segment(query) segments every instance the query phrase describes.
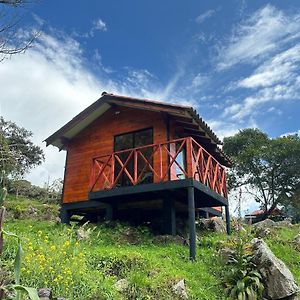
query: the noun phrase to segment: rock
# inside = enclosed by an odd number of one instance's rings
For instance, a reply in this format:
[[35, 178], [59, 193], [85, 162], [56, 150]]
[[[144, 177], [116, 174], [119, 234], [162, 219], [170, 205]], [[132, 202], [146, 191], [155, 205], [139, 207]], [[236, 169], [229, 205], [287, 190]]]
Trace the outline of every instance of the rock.
[[35, 207], [29, 206], [27, 210], [28, 214], [31, 215], [37, 215], [38, 211]]
[[260, 228], [256, 229], [256, 237], [259, 238], [264, 238], [271, 234], [271, 232], [270, 228]]
[[176, 284], [172, 287], [172, 291], [178, 296], [182, 299], [188, 299], [188, 297], [185, 287], [184, 279], [182, 280], [181, 280]]
[[276, 228], [277, 226], [280, 227], [286, 227], [290, 228], [293, 227], [293, 226], [290, 219], [286, 219], [286, 220], [276, 222], [275, 224]]
[[253, 228], [257, 229], [255, 230], [259, 229], [266, 228], [274, 227], [276, 223], [277, 222], [272, 221], [274, 220], [268, 219], [266, 219], [257, 223], [253, 224]]
[[123, 292], [128, 289], [129, 285], [130, 285], [128, 280], [126, 279], [121, 279], [117, 281], [114, 286], [117, 291], [119, 292]]
[[88, 240], [90, 236], [90, 233], [92, 233], [88, 230], [87, 230], [83, 227], [80, 228], [76, 230], [76, 235], [78, 240]]
[[173, 236], [171, 235], [159, 235], [154, 238], [154, 243], [160, 244], [164, 244], [173, 243], [180, 245], [186, 245], [188, 244], [186, 240], [182, 237], [178, 235]]
[[215, 232], [224, 233], [226, 233], [226, 226], [224, 220], [220, 217], [215, 217], [211, 218], [209, 223], [208, 224], [209, 227], [208, 228]]
[[299, 234], [295, 236], [294, 241], [294, 242], [300, 246], [300, 232]]
[[221, 233], [226, 233], [226, 225], [224, 221], [221, 217], [214, 217], [210, 219], [199, 219], [198, 222], [197, 227], [202, 230], [208, 230]]
[[139, 243], [140, 239], [138, 233], [134, 228], [128, 227], [128, 229], [127, 227], [123, 233], [122, 238], [128, 243], [132, 245], [135, 245]]
[[286, 266], [281, 260], [277, 258], [263, 240], [261, 239], [254, 238], [251, 242], [254, 251], [253, 258], [253, 262], [262, 276], [265, 288], [265, 292], [268, 299], [280, 299], [291, 296], [297, 293], [299, 289], [296, 283], [292, 274]]
[[41, 300], [47, 300], [52, 299], [52, 292], [50, 288], [40, 288], [42, 289], [38, 289], [38, 295]]

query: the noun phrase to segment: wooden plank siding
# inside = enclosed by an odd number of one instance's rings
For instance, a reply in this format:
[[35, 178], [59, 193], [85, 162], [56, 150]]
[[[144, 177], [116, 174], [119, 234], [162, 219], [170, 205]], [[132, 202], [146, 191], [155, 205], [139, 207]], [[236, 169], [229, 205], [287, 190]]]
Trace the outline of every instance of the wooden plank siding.
[[[92, 166], [92, 158], [98, 156], [109, 154], [114, 151], [114, 136], [125, 133], [153, 127], [153, 143], [167, 142], [167, 136], [166, 123], [162, 113], [143, 110], [139, 110], [132, 108], [115, 106], [106, 111], [100, 118], [96, 120], [69, 142], [67, 146], [68, 156], [66, 166], [64, 182], [63, 203], [67, 203], [88, 200], [89, 183]], [[154, 156], [154, 165], [160, 162]], [[167, 160], [163, 166], [166, 169]]]

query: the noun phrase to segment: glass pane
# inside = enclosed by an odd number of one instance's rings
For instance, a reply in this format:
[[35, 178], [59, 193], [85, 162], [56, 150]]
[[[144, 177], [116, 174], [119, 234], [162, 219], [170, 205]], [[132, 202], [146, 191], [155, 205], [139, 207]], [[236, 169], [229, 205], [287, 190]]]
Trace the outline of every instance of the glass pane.
[[149, 129], [145, 130], [139, 131], [135, 133], [134, 142], [134, 147], [138, 147], [152, 144], [153, 142], [153, 131], [152, 129]]
[[133, 138], [133, 133], [130, 133], [121, 135], [115, 137], [115, 143], [114, 148], [115, 152], [118, 151], [129, 149], [134, 147]]
[[[153, 181], [153, 173], [150, 168], [149, 166], [141, 156], [139, 156], [138, 161], [138, 173], [141, 177], [139, 183], [152, 183]], [[139, 147], [153, 144], [153, 131], [152, 129], [149, 129], [141, 131], [135, 133], [135, 147]], [[153, 159], [151, 156], [153, 151], [152, 147], [147, 147], [142, 149], [141, 148], [141, 153], [152, 167], [153, 167]]]

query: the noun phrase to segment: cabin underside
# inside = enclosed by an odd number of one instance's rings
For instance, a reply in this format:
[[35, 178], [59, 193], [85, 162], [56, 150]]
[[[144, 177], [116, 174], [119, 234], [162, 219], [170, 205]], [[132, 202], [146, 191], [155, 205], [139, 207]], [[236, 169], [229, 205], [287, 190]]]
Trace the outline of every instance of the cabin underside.
[[225, 210], [227, 225], [227, 232], [230, 233], [230, 228], [228, 206], [228, 200], [201, 183], [192, 179], [181, 179], [183, 180], [170, 181], [158, 183], [141, 184], [137, 186], [130, 186], [120, 187], [109, 190], [103, 190], [89, 193], [89, 200], [79, 202], [62, 204], [61, 213], [61, 221], [68, 224], [72, 215], [82, 215], [94, 222], [105, 220], [120, 220], [130, 222], [134, 224], [155, 224], [156, 228], [160, 223], [160, 231], [165, 234], [176, 235], [176, 221], [189, 220], [189, 226], [193, 227], [197, 218], [205, 212], [205, 217], [207, 214], [216, 215], [222, 214], [213, 208], [223, 206]]

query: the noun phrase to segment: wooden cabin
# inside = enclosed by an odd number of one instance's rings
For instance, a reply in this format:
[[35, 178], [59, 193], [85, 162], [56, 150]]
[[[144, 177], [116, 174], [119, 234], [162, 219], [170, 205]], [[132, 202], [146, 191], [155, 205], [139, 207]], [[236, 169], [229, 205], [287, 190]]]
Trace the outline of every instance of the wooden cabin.
[[68, 223], [72, 215], [79, 214], [95, 220], [103, 218], [110, 219], [142, 219], [148, 221], [155, 219], [161, 219], [166, 234], [176, 234], [176, 218], [182, 217], [189, 220], [191, 247], [191, 252], [195, 241], [195, 215], [221, 215], [221, 207], [225, 207], [228, 232], [229, 230], [229, 219], [225, 167], [230, 167], [231, 162], [218, 146], [222, 143], [192, 107], [171, 104], [104, 93], [99, 99], [46, 139], [46, 143], [67, 151], [65, 169], [61, 214], [61, 222]]

